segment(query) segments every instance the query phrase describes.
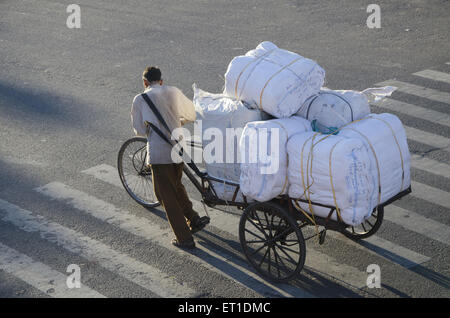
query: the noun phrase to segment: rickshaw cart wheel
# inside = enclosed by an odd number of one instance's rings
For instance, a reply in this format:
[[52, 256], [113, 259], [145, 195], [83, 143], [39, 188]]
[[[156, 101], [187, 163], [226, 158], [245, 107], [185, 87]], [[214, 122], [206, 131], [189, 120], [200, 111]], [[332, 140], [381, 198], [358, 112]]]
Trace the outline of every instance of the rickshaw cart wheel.
[[306, 249], [304, 237], [297, 223], [281, 205], [271, 202], [258, 202], [251, 204], [244, 210], [240, 220], [239, 231], [240, 242], [244, 253], [248, 261], [256, 270], [263, 277], [271, 281], [284, 283], [296, 277], [300, 272], [304, 266]]
[[361, 224], [357, 226], [350, 226], [345, 229], [342, 233], [349, 238], [353, 240], [358, 240], [367, 238], [371, 236], [377, 232], [381, 225], [383, 220], [384, 214], [384, 206], [379, 206], [373, 211], [371, 216]]

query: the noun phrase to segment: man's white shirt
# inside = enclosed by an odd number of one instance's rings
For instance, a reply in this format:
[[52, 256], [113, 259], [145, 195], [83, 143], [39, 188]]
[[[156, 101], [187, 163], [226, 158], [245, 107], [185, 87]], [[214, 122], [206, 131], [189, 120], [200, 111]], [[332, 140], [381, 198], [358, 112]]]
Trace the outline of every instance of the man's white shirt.
[[152, 101], [163, 117], [171, 131], [169, 133], [159, 121], [141, 95], [141, 94], [136, 95], [133, 101], [131, 112], [132, 127], [136, 135], [148, 138], [147, 150], [149, 150], [149, 156], [147, 156], [147, 164], [167, 164], [174, 163], [171, 156], [172, 146], [166, 143], [157, 133], [150, 131], [148, 126], [144, 122], [150, 122], [161, 130], [170, 139], [174, 129], [181, 127], [181, 122], [185, 123], [195, 121], [196, 116], [194, 104], [176, 87], [163, 85], [150, 85], [144, 92]]

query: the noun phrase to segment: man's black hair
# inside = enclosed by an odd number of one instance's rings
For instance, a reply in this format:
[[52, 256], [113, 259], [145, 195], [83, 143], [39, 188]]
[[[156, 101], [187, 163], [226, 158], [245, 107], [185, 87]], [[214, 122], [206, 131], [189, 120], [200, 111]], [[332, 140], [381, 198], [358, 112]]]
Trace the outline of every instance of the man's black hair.
[[144, 78], [149, 82], [160, 81], [161, 79], [161, 70], [156, 66], [150, 66], [145, 69], [143, 73], [143, 78]]

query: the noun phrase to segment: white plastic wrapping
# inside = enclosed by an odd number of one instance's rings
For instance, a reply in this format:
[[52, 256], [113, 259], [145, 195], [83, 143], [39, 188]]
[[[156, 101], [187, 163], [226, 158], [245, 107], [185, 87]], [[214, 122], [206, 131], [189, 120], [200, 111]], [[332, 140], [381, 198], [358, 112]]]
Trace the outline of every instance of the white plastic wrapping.
[[229, 65], [225, 75], [225, 88], [224, 93], [229, 96], [246, 102], [278, 118], [288, 117], [297, 112], [306, 99], [318, 92], [324, 81], [325, 71], [314, 61], [289, 51], [278, 48], [275, 44], [266, 41], [261, 43], [253, 50], [247, 52], [245, 56], [236, 56]]
[[313, 130], [326, 134], [331, 133], [341, 127], [355, 120], [361, 119], [370, 114], [370, 109], [369, 102], [373, 102], [378, 101], [391, 94], [397, 88], [390, 86], [376, 88], [369, 88], [361, 92], [350, 90], [331, 90], [326, 88], [322, 88], [319, 93], [309, 98], [302, 106], [296, 114], [311, 121], [313, 126]]
[[[370, 168], [370, 156], [363, 142], [356, 138], [348, 138], [331, 135], [329, 136], [314, 132], [307, 132], [292, 136], [287, 143], [287, 149], [289, 157], [288, 175], [289, 183], [289, 197], [296, 199], [302, 199], [334, 207], [338, 207], [341, 218], [346, 224], [357, 225], [370, 215], [373, 209], [371, 200], [374, 190], [375, 184]], [[332, 209], [300, 202], [298, 203], [307, 213], [326, 218]], [[332, 216], [332, 220], [337, 220], [337, 214], [335, 211]]]
[[245, 127], [240, 141], [241, 165], [240, 183], [243, 194], [250, 198], [262, 202], [271, 200], [279, 195], [286, 194], [288, 190], [287, 168], [288, 162], [286, 144], [289, 137], [297, 133], [311, 131], [310, 122], [298, 116], [293, 116], [289, 118], [250, 122]]
[[362, 91], [363, 95], [364, 93], [368, 99], [369, 103], [374, 103], [378, 102], [382, 100], [386, 97], [391, 95], [397, 88], [398, 87], [390, 86], [386, 86], [382, 87], [368, 88]]
[[398, 117], [392, 114], [386, 113], [381, 114], [371, 114], [359, 121], [350, 124], [341, 129], [337, 136], [349, 138], [357, 138], [364, 142], [366, 148], [370, 154], [370, 161], [371, 173], [376, 185], [371, 201], [374, 206], [385, 202], [400, 192], [408, 188], [411, 182], [410, 177], [410, 154], [408, 146], [406, 133], [402, 124]]
[[[268, 117], [268, 115], [258, 110], [247, 108], [242, 102], [234, 100], [221, 94], [212, 94], [199, 89], [194, 85], [194, 96], [193, 100], [197, 115], [196, 125], [201, 126], [202, 140], [202, 144], [205, 157], [209, 152], [209, 150], [216, 136], [212, 129], [217, 129], [223, 136], [221, 149], [216, 149], [210, 151], [215, 155], [215, 151], [221, 151], [222, 155], [211, 159], [217, 159], [217, 162], [209, 162], [209, 158], [205, 158], [206, 171], [212, 176], [224, 180], [239, 183], [240, 177], [240, 164], [239, 143], [243, 128], [248, 122], [262, 120]], [[229, 201], [233, 199], [236, 188], [235, 186], [213, 181], [212, 184], [219, 198]], [[235, 200], [242, 202], [243, 198], [240, 190]]]

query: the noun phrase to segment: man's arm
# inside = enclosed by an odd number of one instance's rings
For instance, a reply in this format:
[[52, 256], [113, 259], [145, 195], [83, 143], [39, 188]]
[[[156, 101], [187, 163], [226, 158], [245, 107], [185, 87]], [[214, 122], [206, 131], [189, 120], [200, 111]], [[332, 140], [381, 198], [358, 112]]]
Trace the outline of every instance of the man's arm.
[[178, 111], [180, 118], [181, 124], [183, 125], [186, 123], [195, 121], [196, 117], [195, 108], [193, 102], [189, 99], [177, 88], [175, 88], [175, 98]]
[[132, 105], [131, 111], [130, 113], [131, 117], [131, 121], [134, 132], [137, 136], [141, 136], [146, 137], [148, 132], [148, 128], [144, 122], [143, 121], [141, 110], [141, 103], [142, 101], [138, 94], [134, 99]]

